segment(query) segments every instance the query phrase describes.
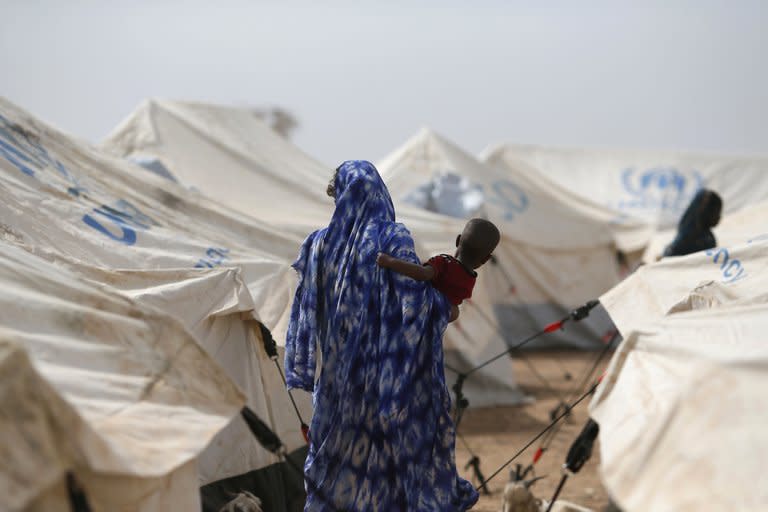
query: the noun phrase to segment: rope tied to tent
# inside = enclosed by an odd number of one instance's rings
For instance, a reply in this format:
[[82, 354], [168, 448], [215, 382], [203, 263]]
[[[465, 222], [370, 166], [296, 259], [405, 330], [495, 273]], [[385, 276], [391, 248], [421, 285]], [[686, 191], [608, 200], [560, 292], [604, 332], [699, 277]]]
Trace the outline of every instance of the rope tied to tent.
[[309, 427], [304, 421], [301, 415], [292, 393], [287, 387], [287, 383], [278, 359], [278, 355], [277, 344], [268, 328], [263, 323], [259, 322], [264, 349], [269, 358], [274, 362], [291, 402], [296, 415], [300, 423], [301, 431], [306, 443], [309, 444]]
[[[550, 423], [519, 450], [507, 461], [503, 464], [489, 477], [485, 480], [484, 484], [486, 484], [496, 476], [504, 469], [513, 462], [534, 443], [551, 429], [568, 414], [566, 413], [562, 413]], [[593, 394], [600, 382], [600, 380], [598, 380], [583, 394], [575, 401], [568, 406], [569, 411], [575, 407], [589, 396]]]
[[481, 459], [472, 449], [464, 437], [460, 432], [456, 431], [456, 436], [462, 443], [470, 455], [469, 461], [465, 464], [464, 469], [467, 470], [472, 469], [474, 478], [479, 482], [478, 489], [487, 495], [491, 495], [488, 488], [485, 484], [485, 478], [480, 467]]
[[595, 439], [599, 433], [599, 425], [590, 418], [585, 425], [581, 432], [574, 441], [569, 450], [562, 468], [562, 476], [545, 512], [550, 512], [554, 504], [562, 490], [569, 476], [578, 473], [585, 463], [590, 459]]
[[[531, 341], [545, 334], [560, 330], [569, 321], [579, 321], [589, 316], [590, 311], [600, 303], [596, 300], [591, 300], [574, 310], [566, 316], [559, 320], [546, 325], [542, 330], [530, 336], [496, 356], [467, 371], [463, 372], [445, 363], [445, 368], [457, 374], [457, 379], [452, 388], [455, 395], [454, 427], [457, 436], [465, 445], [471, 456], [470, 460], [464, 469], [472, 468], [475, 477], [480, 483], [479, 488], [488, 494], [489, 490], [480, 468], [481, 458], [473, 452], [459, 431], [459, 427], [465, 411], [469, 406], [469, 401], [463, 393], [463, 386], [466, 379], [471, 374], [504, 356], [512, 353]], [[570, 414], [570, 409], [565, 405], [565, 401], [544, 379], [545, 385], [557, 396], [560, 405], [564, 407], [565, 415]], [[487, 321], [491, 323], [490, 319], [483, 314]], [[538, 457], [543, 453], [542, 449]]]
[[251, 409], [245, 405], [241, 410], [241, 416], [251, 432], [259, 443], [267, 450], [275, 455], [295, 471], [303, 480], [310, 489], [334, 512], [339, 512], [332, 504], [331, 500], [322, 491], [312, 480], [306, 477], [302, 468], [291, 459], [285, 446], [277, 434], [269, 428], [269, 426]]
[[92, 510], [84, 490], [78, 481], [75, 475], [71, 470], [66, 473], [66, 485], [69, 502], [72, 512], [91, 512]]
[[[474, 309], [493, 330], [497, 332], [503, 331], [502, 330], [501, 326], [496, 322], [480, 307], [469, 299], [465, 302], [469, 305], [474, 307]], [[518, 357], [526, 363], [531, 371], [548, 390], [554, 395], [558, 395], [557, 391], [552, 388], [548, 380], [544, 378], [526, 358], [524, 353], [520, 352]], [[570, 380], [570, 375], [564, 370], [566, 380]], [[461, 330], [465, 337], [470, 338], [466, 331]], [[454, 323], [458, 328], [458, 320]], [[561, 402], [563, 397], [558, 396]]]
[[546, 334], [551, 333], [564, 328], [565, 324], [570, 321], [578, 322], [588, 317], [590, 313], [600, 302], [596, 300], [591, 300], [572, 311], [566, 316], [561, 319], [547, 325], [541, 330], [531, 335], [520, 342], [497, 355], [466, 371], [462, 372], [446, 364], [446, 368], [457, 373], [457, 380], [452, 389], [456, 397], [455, 404], [456, 410], [454, 423], [457, 430], [464, 411], [469, 406], [469, 402], [463, 393], [463, 386], [467, 377], [491, 363], [506, 355], [509, 355], [535, 339]]
[[[612, 333], [608, 333], [610, 337], [590, 367], [586, 371], [579, 384], [575, 386], [568, 395], [568, 400], [570, 400], [584, 390], [588, 384], [597, 368], [612, 346], [619, 336], [619, 332], [615, 329]], [[534, 464], [538, 462], [544, 452], [546, 452], [562, 426], [561, 422], [558, 427], [549, 432], [544, 438], [540, 446], [534, 455]], [[560, 404], [550, 413], [553, 418], [560, 410]]]

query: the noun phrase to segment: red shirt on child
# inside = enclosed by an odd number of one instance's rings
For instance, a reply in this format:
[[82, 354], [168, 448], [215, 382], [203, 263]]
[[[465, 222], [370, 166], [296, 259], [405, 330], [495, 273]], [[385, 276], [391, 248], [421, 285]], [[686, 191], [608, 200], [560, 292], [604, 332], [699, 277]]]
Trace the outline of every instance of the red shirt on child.
[[465, 266], [452, 256], [445, 254], [440, 254], [429, 259], [426, 264], [434, 268], [435, 274], [431, 282], [434, 287], [446, 296], [452, 305], [459, 305], [463, 300], [471, 297], [472, 291], [476, 281], [477, 273]]

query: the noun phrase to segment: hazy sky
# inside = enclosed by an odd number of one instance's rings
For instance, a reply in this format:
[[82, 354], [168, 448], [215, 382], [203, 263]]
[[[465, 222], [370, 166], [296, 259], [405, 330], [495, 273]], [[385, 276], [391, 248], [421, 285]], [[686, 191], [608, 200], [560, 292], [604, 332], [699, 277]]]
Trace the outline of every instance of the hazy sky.
[[474, 153], [497, 141], [586, 146], [693, 149], [768, 154], [768, 1], [651, 1], [643, 2], [455, 1], [257, 2], [0, 0], [0, 94], [66, 131], [98, 142], [145, 97], [210, 101], [238, 105], [279, 105], [293, 112], [302, 123], [293, 140], [306, 151], [329, 164], [353, 157], [379, 160], [426, 124]]

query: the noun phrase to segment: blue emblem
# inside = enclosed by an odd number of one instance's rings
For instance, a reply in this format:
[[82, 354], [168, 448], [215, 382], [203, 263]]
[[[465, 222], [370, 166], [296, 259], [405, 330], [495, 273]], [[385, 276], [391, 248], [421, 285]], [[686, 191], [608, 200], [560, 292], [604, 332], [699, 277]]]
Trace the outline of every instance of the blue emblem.
[[503, 212], [502, 215], [506, 221], [513, 221], [515, 216], [519, 215], [528, 209], [529, 205], [529, 201], [528, 197], [520, 187], [508, 180], [494, 181], [490, 187], [490, 192], [488, 195], [488, 201], [502, 208]]
[[624, 188], [631, 198], [619, 200], [618, 207], [623, 210], [628, 209], [657, 210], [679, 213], [685, 209], [696, 193], [704, 184], [703, 176], [696, 170], [684, 171], [671, 167], [657, 167], [641, 171], [631, 167], [621, 172], [621, 180]]

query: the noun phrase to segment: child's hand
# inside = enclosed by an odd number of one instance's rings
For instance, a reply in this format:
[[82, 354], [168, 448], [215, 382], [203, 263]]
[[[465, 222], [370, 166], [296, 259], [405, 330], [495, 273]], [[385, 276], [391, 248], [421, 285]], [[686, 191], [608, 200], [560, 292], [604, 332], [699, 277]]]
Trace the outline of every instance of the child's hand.
[[393, 259], [392, 257], [384, 253], [379, 253], [378, 252], [376, 261], [377, 265], [384, 268], [388, 268], [391, 263]]
[[458, 319], [460, 312], [458, 306], [454, 305], [451, 305], [451, 309], [449, 317], [449, 323], [453, 322]]

